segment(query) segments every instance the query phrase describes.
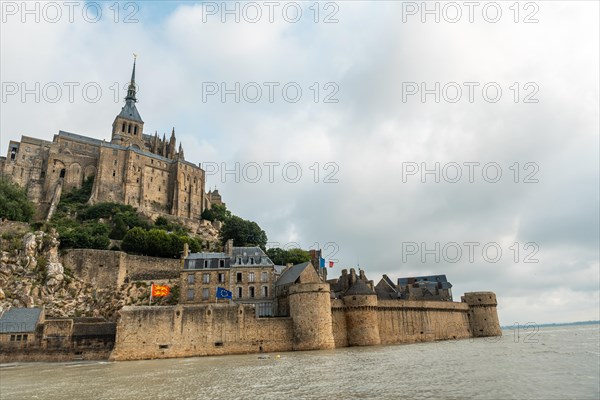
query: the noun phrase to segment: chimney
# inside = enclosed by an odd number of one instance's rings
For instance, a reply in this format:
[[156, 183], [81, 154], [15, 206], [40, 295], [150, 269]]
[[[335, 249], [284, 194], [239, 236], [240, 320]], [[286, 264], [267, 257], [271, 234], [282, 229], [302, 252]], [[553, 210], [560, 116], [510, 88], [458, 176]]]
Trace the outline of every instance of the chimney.
[[233, 256], [233, 239], [230, 239], [226, 242], [224, 251], [229, 257]]

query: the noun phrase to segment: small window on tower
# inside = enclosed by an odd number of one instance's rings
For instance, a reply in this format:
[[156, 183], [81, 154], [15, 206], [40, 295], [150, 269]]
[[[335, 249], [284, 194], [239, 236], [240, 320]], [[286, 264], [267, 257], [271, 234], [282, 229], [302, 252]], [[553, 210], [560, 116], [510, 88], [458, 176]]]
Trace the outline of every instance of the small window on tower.
[[138, 131], [138, 128], [137, 124], [134, 128], [134, 135], [137, 135]]
[[123, 123], [122, 126], [122, 132], [125, 132], [125, 123]]

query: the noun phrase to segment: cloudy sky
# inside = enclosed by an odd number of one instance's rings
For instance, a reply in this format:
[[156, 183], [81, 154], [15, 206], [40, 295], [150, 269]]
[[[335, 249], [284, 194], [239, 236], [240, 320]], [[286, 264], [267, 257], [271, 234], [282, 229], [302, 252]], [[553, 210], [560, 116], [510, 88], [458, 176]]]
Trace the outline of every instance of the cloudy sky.
[[463, 3], [428, 2], [425, 10], [421, 2], [205, 2], [91, 2], [76, 4], [28, 2], [28, 14], [20, 2], [3, 1], [0, 60], [2, 88], [0, 146], [4, 155], [9, 142], [25, 135], [51, 140], [59, 129], [108, 140], [115, 115], [120, 111], [135, 52], [137, 56], [138, 107], [148, 133], [168, 133], [174, 126], [187, 160], [204, 165], [208, 176], [207, 188], [217, 187], [233, 213], [258, 222], [268, 235], [271, 246], [321, 247], [327, 259], [336, 260], [329, 276], [358, 265], [376, 282], [384, 272], [394, 279], [405, 276], [445, 273], [454, 286], [455, 301], [466, 291], [494, 291], [498, 295], [500, 320], [503, 325], [599, 319], [599, 3], [588, 1], [486, 2], [470, 8]]

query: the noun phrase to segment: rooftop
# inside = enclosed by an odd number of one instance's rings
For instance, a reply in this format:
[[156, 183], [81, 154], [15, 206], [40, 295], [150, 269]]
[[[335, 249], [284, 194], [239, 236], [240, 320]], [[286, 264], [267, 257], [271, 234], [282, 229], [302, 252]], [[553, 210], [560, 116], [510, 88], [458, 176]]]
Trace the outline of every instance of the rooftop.
[[42, 308], [17, 308], [11, 307], [0, 316], [0, 333], [28, 333], [35, 332], [37, 324], [40, 318], [42, 312]]

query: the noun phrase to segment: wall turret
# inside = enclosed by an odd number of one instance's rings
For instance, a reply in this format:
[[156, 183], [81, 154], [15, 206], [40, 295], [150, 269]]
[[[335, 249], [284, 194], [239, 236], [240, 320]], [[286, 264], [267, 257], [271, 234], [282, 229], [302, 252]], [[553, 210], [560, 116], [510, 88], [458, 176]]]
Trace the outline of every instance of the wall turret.
[[348, 281], [352, 283], [349, 289], [344, 293], [343, 298], [345, 308], [348, 344], [349, 346], [358, 346], [377, 345], [381, 343], [379, 331], [379, 327], [377, 307], [378, 302], [376, 294], [366, 281], [363, 273], [358, 278], [354, 269], [351, 269]]
[[473, 337], [501, 336], [502, 333], [497, 313], [497, 306], [496, 295], [492, 292], [469, 292], [461, 297], [462, 302], [466, 302], [469, 306], [469, 311], [468, 313], [470, 329]]
[[335, 348], [335, 344], [333, 336], [331, 311], [330, 288], [328, 283], [300, 283], [290, 286], [289, 291], [289, 300], [290, 316], [292, 317], [294, 333], [293, 346], [293, 350], [307, 350], [330, 349]]

